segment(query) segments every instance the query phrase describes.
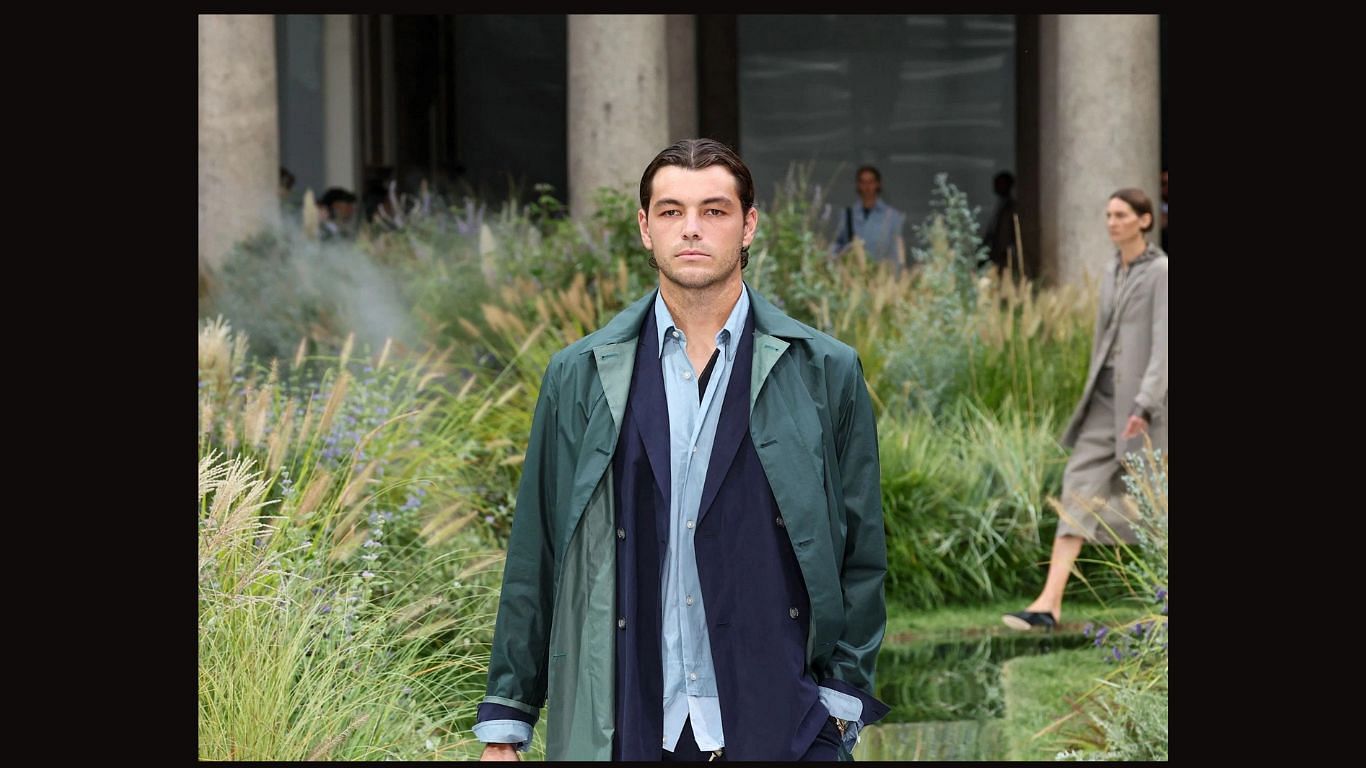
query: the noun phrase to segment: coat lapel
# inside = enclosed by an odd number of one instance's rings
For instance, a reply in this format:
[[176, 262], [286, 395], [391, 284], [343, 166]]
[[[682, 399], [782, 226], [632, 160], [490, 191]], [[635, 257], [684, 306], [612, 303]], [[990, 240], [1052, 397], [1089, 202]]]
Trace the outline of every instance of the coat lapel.
[[[1155, 256], [1153, 247], [1150, 243], [1147, 251], [1131, 264], [1122, 289], [1113, 298], [1110, 308], [1111, 326], [1118, 326], [1117, 319], [1123, 308], [1124, 303], [1133, 292], [1148, 265]], [[1112, 290], [1118, 271], [1121, 267], [1117, 257], [1109, 274], [1109, 284]]]

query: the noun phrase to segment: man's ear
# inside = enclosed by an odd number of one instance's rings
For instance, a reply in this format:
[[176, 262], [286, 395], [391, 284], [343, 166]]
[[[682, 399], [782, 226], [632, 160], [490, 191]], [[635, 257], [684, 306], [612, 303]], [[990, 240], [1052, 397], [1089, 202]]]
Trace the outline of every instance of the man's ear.
[[648, 231], [648, 216], [644, 209], [638, 209], [637, 218], [642, 243], [647, 250], [653, 250], [652, 241]]
[[758, 214], [757, 206], [749, 209], [745, 216], [744, 235], [742, 239], [742, 246], [746, 247], [751, 244], [757, 232]]

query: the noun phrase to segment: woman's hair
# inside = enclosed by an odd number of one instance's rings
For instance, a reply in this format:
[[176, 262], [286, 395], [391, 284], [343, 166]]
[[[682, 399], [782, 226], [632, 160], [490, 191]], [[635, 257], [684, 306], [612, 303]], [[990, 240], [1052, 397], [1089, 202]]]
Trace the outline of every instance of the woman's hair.
[[1155, 221], [1152, 202], [1148, 196], [1141, 188], [1123, 188], [1113, 193], [1108, 199], [1120, 199], [1131, 207], [1140, 218], [1145, 213], [1150, 216], [1149, 224], [1141, 229], [1146, 233], [1152, 229]]

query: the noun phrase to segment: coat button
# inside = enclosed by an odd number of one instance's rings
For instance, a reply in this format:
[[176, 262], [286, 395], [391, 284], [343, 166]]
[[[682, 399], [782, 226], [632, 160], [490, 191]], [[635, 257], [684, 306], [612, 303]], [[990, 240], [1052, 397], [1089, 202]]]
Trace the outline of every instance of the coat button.
[[789, 610], [789, 616], [793, 619], [797, 619], [799, 615], [799, 610], [795, 607], [791, 607]]
[[781, 528], [781, 527], [785, 527], [785, 521], [780, 515], [775, 521], [777, 526]]
[[624, 617], [618, 619], [617, 625], [619, 629], [625, 629], [626, 621]]
[[619, 527], [617, 530], [617, 537], [619, 540], [623, 540], [627, 537], [624, 529]]

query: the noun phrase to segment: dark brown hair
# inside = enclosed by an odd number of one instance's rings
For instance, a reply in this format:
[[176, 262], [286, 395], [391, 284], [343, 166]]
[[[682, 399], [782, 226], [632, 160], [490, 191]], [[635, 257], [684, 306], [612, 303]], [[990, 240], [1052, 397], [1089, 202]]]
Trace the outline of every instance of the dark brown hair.
[[[735, 151], [723, 143], [707, 138], [681, 140], [662, 150], [649, 164], [642, 175], [639, 192], [641, 207], [648, 214], [652, 191], [653, 178], [659, 169], [666, 166], [675, 166], [688, 170], [700, 170], [715, 165], [727, 167], [734, 179], [744, 215], [754, 207], [754, 185], [750, 171]], [[741, 269], [745, 268], [749, 262], [748, 246], [741, 248]], [[649, 262], [656, 270], [659, 266], [652, 255]]]
[[1148, 226], [1142, 228], [1144, 234], [1152, 230], [1155, 220], [1153, 213], [1153, 206], [1149, 197], [1141, 188], [1123, 188], [1113, 193], [1108, 199], [1120, 199], [1131, 207], [1139, 217], [1146, 213], [1151, 217]]

